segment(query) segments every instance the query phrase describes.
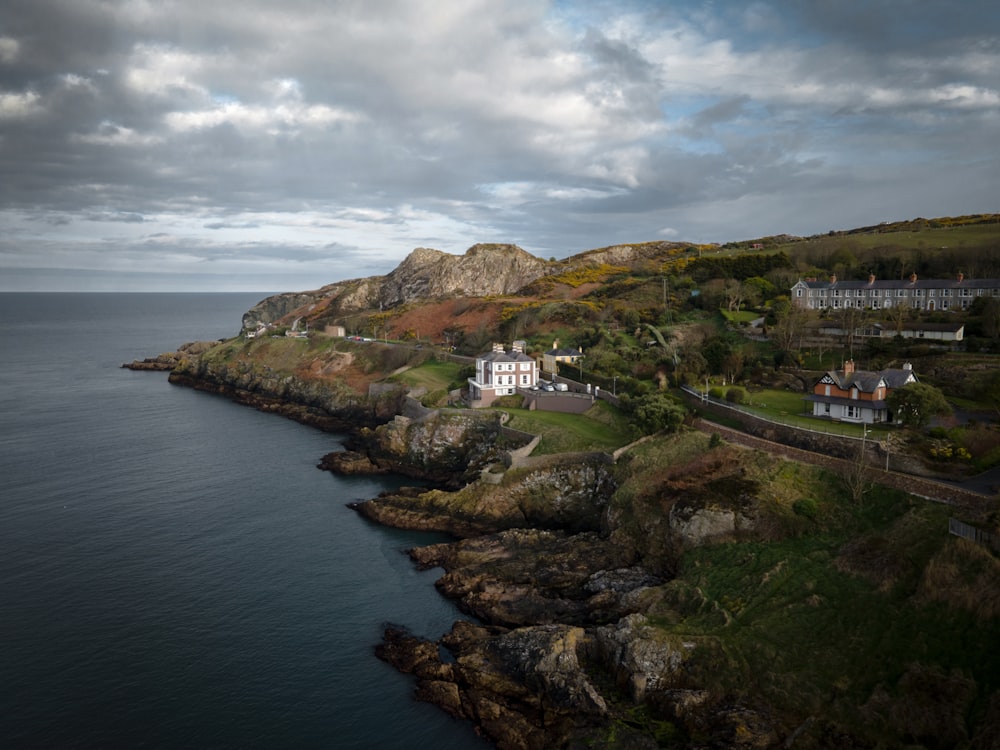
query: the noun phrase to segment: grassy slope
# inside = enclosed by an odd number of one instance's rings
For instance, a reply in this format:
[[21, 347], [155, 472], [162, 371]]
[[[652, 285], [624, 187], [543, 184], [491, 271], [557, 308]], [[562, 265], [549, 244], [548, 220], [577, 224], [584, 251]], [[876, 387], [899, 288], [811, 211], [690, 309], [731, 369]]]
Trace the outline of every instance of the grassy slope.
[[599, 400], [585, 414], [579, 415], [521, 409], [503, 409], [512, 416], [507, 426], [542, 436], [534, 455], [568, 452], [604, 450], [614, 450], [628, 443], [632, 437], [627, 420], [616, 408]]
[[[680, 560], [677, 579], [665, 586], [665, 599], [651, 614], [664, 632], [712, 644], [692, 666], [692, 683], [719, 693], [735, 694], [751, 702], [761, 698], [794, 726], [812, 715], [893, 746], [903, 743], [916, 714], [934, 725], [921, 731], [940, 731], [958, 739], [967, 720], [973, 723], [982, 716], [988, 696], [1000, 688], [1000, 574], [1000, 561], [988, 551], [947, 535], [948, 506], [916, 500], [903, 494], [877, 489], [859, 507], [849, 502], [837, 478], [814, 468], [753, 452], [708, 447], [703, 435], [683, 435], [674, 439], [653, 441], [634, 450], [627, 479], [615, 499], [622, 525], [644, 531], [649, 513], [663, 514], [668, 493], [665, 474], [680, 478], [709, 461], [713, 451], [720, 451], [719, 461], [740, 477], [756, 482], [761, 531], [755, 539], [688, 549]], [[804, 499], [812, 504], [806, 513], [796, 510]], [[926, 691], [945, 691], [930, 703]], [[971, 690], [966, 701], [960, 688]]]

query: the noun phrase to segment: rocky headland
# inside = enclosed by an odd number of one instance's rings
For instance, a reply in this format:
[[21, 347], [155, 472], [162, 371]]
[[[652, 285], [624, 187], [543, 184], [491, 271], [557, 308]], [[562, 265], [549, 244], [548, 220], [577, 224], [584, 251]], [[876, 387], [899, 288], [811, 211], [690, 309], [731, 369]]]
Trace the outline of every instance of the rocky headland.
[[[414, 347], [336, 346], [311, 333], [308, 340], [263, 337], [197, 344], [133, 365], [135, 369], [170, 369], [170, 382], [219, 394], [317, 427], [348, 433], [347, 449], [322, 457], [320, 468], [347, 474], [395, 473], [422, 483], [351, 505], [357, 512], [382, 525], [449, 533], [455, 540], [408, 551], [415, 566], [443, 570], [436, 587], [468, 616], [436, 641], [416, 638], [402, 624], [388, 626], [376, 655], [416, 679], [416, 696], [474, 725], [500, 748], [757, 748], [992, 747], [1000, 733], [1000, 701], [989, 677], [992, 650], [978, 648], [964, 672], [944, 673], [926, 637], [904, 630], [909, 617], [931, 632], [949, 632], [953, 616], [939, 614], [946, 603], [974, 641], [993, 631], [999, 608], [975, 593], [997, 589], [998, 566], [975, 549], [927, 542], [923, 534], [942, 518], [902, 495], [883, 496], [884, 509], [850, 507], [835, 474], [685, 429], [609, 453], [530, 455], [530, 437], [507, 429], [494, 411], [421, 408], [391, 376], [419, 356]], [[596, 250], [565, 262], [542, 261], [511, 245], [477, 245], [461, 257], [418, 248], [393, 273], [265, 299], [244, 316], [245, 332], [306, 318], [312, 331], [355, 312], [394, 309], [449, 296], [514, 294], [568, 269], [596, 263], [622, 265], [647, 262], [670, 250], [668, 242]], [[912, 653], [881, 658], [879, 632], [887, 628], [914, 642]]]

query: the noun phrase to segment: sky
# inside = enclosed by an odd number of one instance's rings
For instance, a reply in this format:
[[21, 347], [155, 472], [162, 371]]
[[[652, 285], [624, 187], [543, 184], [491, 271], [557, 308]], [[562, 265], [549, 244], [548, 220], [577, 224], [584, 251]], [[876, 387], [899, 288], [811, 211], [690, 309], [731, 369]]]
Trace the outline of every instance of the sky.
[[540, 258], [559, 258], [603, 246], [654, 240], [721, 243], [783, 233], [809, 235], [904, 219], [1000, 211], [1000, 5], [993, 0], [805, 0], [640, 2], [633, 0], [1, 0], [0, 19], [0, 291], [295, 291], [388, 272], [418, 246], [460, 255], [477, 242], [513, 242]]

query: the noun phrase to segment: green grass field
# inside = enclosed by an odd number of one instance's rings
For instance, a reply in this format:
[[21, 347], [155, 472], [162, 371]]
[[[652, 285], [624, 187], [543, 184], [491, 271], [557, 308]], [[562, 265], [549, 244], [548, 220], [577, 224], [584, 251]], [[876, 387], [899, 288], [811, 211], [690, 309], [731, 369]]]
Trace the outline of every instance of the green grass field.
[[633, 438], [627, 418], [612, 406], [598, 400], [591, 409], [579, 415], [521, 409], [504, 409], [511, 417], [507, 426], [541, 436], [535, 455], [569, 452], [614, 450], [629, 443]]
[[412, 368], [395, 376], [389, 380], [404, 383], [414, 388], [424, 387], [429, 391], [434, 391], [448, 388], [450, 384], [458, 379], [458, 373], [462, 366], [456, 363], [448, 361], [429, 360], [417, 367]]

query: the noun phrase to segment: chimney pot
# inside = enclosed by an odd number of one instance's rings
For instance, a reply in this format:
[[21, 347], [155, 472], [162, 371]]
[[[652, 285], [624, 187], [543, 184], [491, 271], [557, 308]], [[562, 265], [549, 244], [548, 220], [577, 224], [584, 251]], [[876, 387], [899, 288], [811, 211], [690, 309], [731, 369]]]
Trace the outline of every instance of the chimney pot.
[[852, 358], [844, 362], [844, 371], [845, 375], [852, 375], [855, 371], [855, 366]]

